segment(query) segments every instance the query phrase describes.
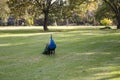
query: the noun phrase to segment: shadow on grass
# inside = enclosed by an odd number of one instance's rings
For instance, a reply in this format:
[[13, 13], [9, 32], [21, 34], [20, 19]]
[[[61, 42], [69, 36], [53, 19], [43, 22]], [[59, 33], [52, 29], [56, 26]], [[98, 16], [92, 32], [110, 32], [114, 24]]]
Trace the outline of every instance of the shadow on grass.
[[31, 30], [25, 29], [27, 30], [0, 30], [0, 33], [8, 33], [15, 34], [28, 33], [36, 33], [45, 32], [42, 30], [35, 29]]
[[114, 79], [115, 80], [115, 79], [118, 80], [118, 79], [115, 78], [120, 78], [120, 74], [115, 74], [117, 75], [113, 75], [109, 77], [101, 78], [103, 79], [97, 79], [100, 80], [109, 80]]
[[28, 33], [40, 33], [53, 32], [63, 32], [76, 31], [78, 29], [53, 29], [46, 31], [39, 29], [33, 29], [31, 30], [28, 29], [24, 30], [0, 30], [0, 33], [8, 33], [15, 34]]
[[[119, 55], [120, 49], [120, 45], [119, 36], [116, 37], [118, 38], [112, 37], [111, 38], [115, 39], [113, 40], [106, 37], [106, 40], [103, 40], [95, 41], [95, 43], [89, 44], [87, 45], [90, 45], [85, 47], [89, 47], [90, 50], [87, 51], [95, 54], [91, 54], [90, 53], [89, 58], [91, 58], [94, 60], [89, 62], [90, 64], [93, 63], [93, 66], [96, 67], [99, 72], [95, 71], [95, 72], [97, 72], [92, 74], [96, 74], [100, 73], [103, 74], [96, 77], [101, 77], [101, 78], [97, 80], [105, 80], [117, 78], [120, 78], [120, 77], [117, 76], [120, 75], [120, 69], [119, 71], [120, 66], [120, 62], [119, 64], [120, 58], [120, 53]], [[99, 71], [99, 67], [103, 67], [103, 69]], [[104, 37], [100, 37], [99, 39], [103, 38]], [[109, 68], [110, 67], [112, 68]], [[107, 73], [109, 74], [106, 74]], [[108, 76], [110, 77], [107, 77]]]
[[[85, 37], [85, 35], [83, 40], [78, 38], [76, 41], [76, 39], [77, 37], [72, 38], [67, 42], [65, 41], [64, 43], [60, 44], [62, 46], [60, 46], [62, 53], [58, 53], [61, 54], [61, 60], [67, 61], [66, 68], [68, 71], [72, 69], [74, 70], [67, 73], [72, 76], [74, 75], [68, 73], [76, 73], [76, 76], [81, 76], [81, 80], [105, 80], [118, 78], [120, 74], [120, 69], [119, 71], [120, 66], [120, 62], [119, 64], [120, 58], [120, 42], [119, 35], [104, 35], [102, 36], [95, 36]], [[76, 77], [71, 78], [71, 80], [75, 78]], [[79, 79], [80, 78], [76, 79], [74, 80], [79, 80]], [[117, 70], [118, 70], [118, 72], [114, 72]], [[110, 74], [105, 74], [107, 73], [112, 73]], [[83, 39], [83, 36], [79, 37], [81, 38], [82, 37]], [[97, 75], [97, 74], [101, 74], [102, 75]], [[66, 45], [68, 46], [63, 46]], [[65, 45], [62, 45], [63, 44]], [[65, 54], [66, 53], [68, 54]], [[83, 79], [82, 78], [83, 76]]]

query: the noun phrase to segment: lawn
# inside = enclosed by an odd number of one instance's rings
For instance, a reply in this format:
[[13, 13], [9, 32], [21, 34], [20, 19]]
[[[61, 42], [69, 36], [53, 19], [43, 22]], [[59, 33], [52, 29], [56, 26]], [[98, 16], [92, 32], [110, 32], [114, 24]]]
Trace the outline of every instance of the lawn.
[[[68, 27], [50, 28], [50, 31], [46, 32], [43, 31], [42, 28], [31, 28], [33, 29], [25, 28], [12, 29], [15, 27], [8, 29], [0, 29], [0, 80], [120, 80], [120, 30], [114, 30], [116, 29], [110, 30], [99, 30], [99, 28], [93, 27], [95, 28], [71, 27], [73, 28]], [[43, 51], [45, 46], [49, 41], [50, 34], [53, 34], [54, 40], [55, 40], [57, 45], [56, 54], [53, 56], [47, 56], [42, 54]]]

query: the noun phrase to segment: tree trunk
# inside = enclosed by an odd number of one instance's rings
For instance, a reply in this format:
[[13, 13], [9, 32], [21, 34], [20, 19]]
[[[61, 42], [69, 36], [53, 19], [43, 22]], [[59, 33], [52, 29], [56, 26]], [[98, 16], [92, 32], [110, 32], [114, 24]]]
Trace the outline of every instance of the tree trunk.
[[66, 24], [68, 27], [69, 24], [69, 20], [67, 18], [66, 20]]
[[120, 29], [120, 14], [118, 14], [117, 19], [118, 24], [117, 25], [117, 29]]
[[120, 21], [117, 26], [117, 29], [120, 29]]
[[48, 12], [46, 12], [48, 11], [44, 12], [44, 24], [43, 25], [44, 31], [48, 31], [47, 22], [48, 24]]

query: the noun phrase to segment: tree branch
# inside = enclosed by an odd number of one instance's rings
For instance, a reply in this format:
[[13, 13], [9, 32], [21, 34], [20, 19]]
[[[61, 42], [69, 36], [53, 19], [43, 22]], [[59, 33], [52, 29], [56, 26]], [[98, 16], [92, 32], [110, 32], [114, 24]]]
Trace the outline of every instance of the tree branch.
[[[118, 12], [118, 7], [117, 7], [117, 4], [114, 3], [114, 2], [112, 2], [113, 0], [110, 0], [113, 5], [114, 9]], [[117, 2], [116, 2], [117, 3]]]
[[115, 13], [116, 15], [118, 13], [115, 7], [115, 5], [112, 5], [109, 1], [105, 0], [103, 0], [104, 2], [108, 4]]

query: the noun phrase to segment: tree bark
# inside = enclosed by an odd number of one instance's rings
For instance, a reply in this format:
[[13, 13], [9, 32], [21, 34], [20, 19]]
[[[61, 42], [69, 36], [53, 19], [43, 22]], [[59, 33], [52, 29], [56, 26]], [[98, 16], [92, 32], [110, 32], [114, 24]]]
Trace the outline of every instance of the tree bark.
[[120, 14], [118, 13], [116, 17], [117, 23], [117, 29], [120, 29]]
[[44, 24], [43, 25], [44, 31], [48, 31], [48, 20], [49, 16], [48, 18], [50, 8], [51, 6], [51, 1], [53, 0], [48, 0], [46, 6], [44, 3], [43, 5], [44, 9], [43, 7], [44, 19]]
[[[39, 2], [39, 0], [36, 0], [37, 4], [39, 5], [39, 7], [42, 7], [42, 10], [44, 14], [44, 24], [43, 24], [43, 29], [44, 29], [44, 31], [48, 31], [47, 23], [48, 23], [48, 15], [49, 15], [49, 10], [51, 6], [51, 2], [52, 0], [47, 0], [47, 2], [46, 1], [45, 2], [41, 0], [41, 2]], [[42, 2], [43, 2], [43, 3]], [[46, 3], [45, 3], [46, 2]], [[41, 3], [42, 3], [42, 4]]]
[[120, 22], [117, 26], [117, 29], [120, 29]]
[[48, 12], [46, 10], [44, 13], [44, 24], [43, 25], [44, 31], [48, 31], [47, 22], [48, 24]]
[[120, 19], [118, 20], [117, 29], [120, 29]]

